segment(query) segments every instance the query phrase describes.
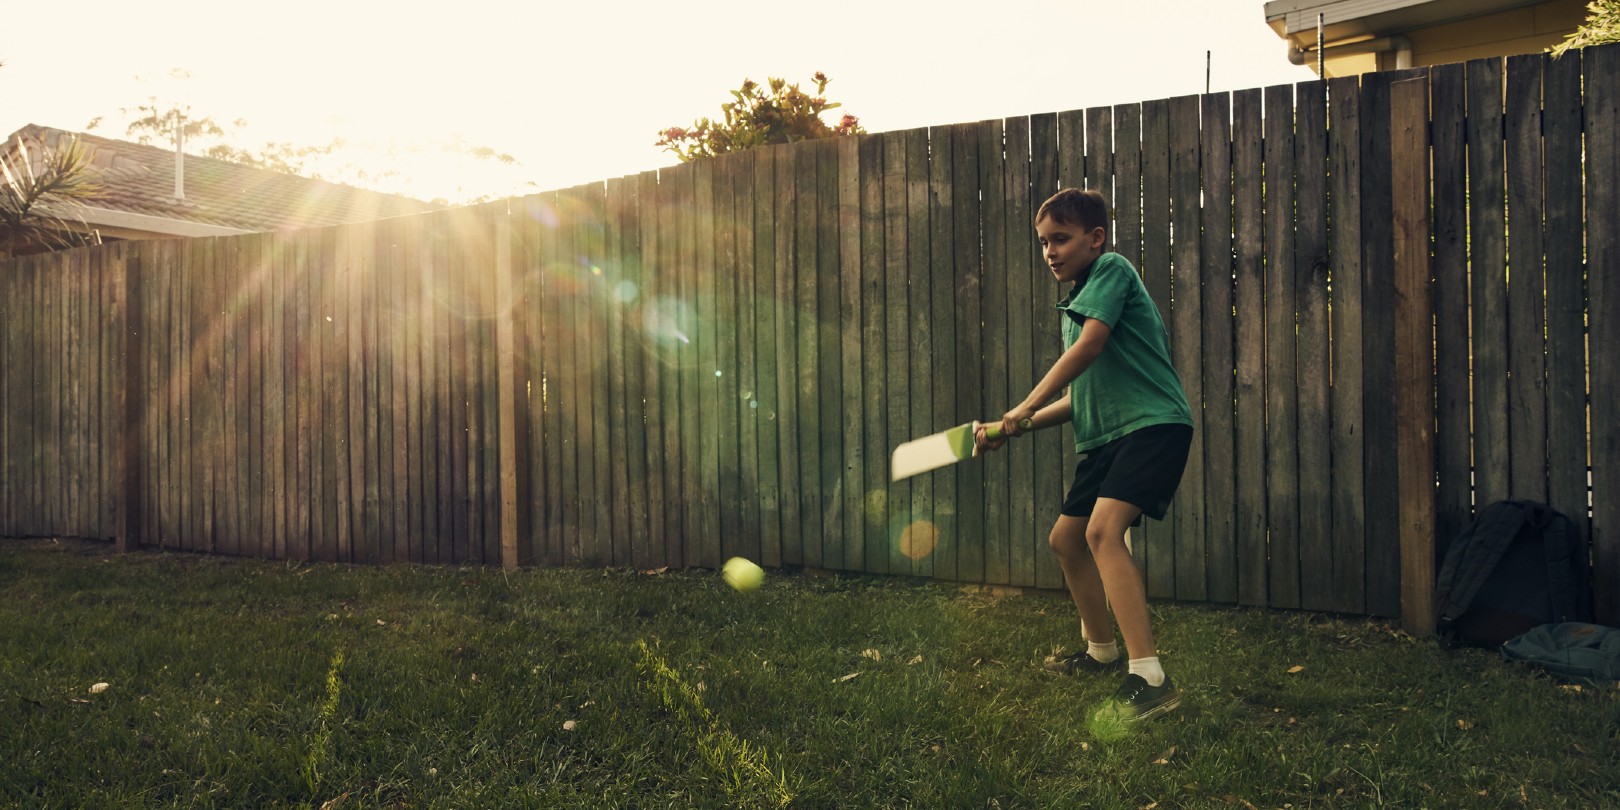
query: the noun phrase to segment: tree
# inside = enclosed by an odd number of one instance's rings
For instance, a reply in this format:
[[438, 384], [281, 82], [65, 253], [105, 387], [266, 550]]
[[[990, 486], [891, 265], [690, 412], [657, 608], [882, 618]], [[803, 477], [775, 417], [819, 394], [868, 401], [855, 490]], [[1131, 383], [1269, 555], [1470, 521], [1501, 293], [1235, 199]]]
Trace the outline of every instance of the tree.
[[656, 144], [677, 155], [683, 162], [766, 145], [864, 133], [857, 116], [845, 113], [836, 125], [829, 126], [821, 118], [822, 113], [842, 106], [826, 100], [825, 89], [830, 80], [820, 71], [812, 76], [817, 88], [814, 96], [801, 91], [798, 84], [789, 84], [781, 78], [770, 78], [764, 87], [747, 78], [738, 90], [730, 91], [734, 101], [722, 104], [723, 120], [701, 118], [691, 128], [671, 127], [662, 131]]
[[1620, 0], [1595, 0], [1588, 4], [1588, 16], [1586, 22], [1572, 34], [1561, 44], [1553, 48], [1552, 53], [1556, 57], [1573, 48], [1580, 48], [1608, 43], [1620, 42]]
[[98, 236], [86, 227], [76, 229], [72, 225], [73, 213], [85, 200], [92, 199], [101, 192], [91, 168], [88, 153], [76, 138], [54, 145], [43, 143], [31, 145], [19, 136], [0, 150], [0, 256], [10, 256], [23, 246], [36, 245], [53, 250], [100, 242]]

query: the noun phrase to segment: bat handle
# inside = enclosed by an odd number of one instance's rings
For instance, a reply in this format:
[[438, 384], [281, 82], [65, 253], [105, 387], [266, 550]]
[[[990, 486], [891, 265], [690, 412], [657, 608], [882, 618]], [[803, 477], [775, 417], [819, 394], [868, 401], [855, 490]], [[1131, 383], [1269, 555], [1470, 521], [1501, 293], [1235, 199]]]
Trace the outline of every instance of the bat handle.
[[[999, 422], [993, 422], [989, 423], [984, 423], [986, 436], [990, 440], [994, 441], [1002, 438], [1003, 432]], [[1031, 430], [1033, 426], [1033, 422], [1032, 418], [1024, 418], [1018, 422], [1019, 429], [1025, 431]]]

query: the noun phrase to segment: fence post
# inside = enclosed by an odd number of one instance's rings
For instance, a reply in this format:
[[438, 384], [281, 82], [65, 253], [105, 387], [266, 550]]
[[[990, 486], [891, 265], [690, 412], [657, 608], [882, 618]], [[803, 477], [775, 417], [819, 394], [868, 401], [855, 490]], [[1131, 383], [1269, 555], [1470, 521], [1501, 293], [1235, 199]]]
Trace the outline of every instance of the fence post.
[[113, 280], [114, 328], [118, 329], [118, 367], [115, 373], [115, 427], [117, 431], [114, 493], [114, 538], [116, 551], [123, 554], [140, 548], [141, 498], [143, 487], [140, 452], [144, 440], [143, 397], [144, 385], [142, 356], [144, 323], [142, 317], [141, 260], [132, 246], [117, 248], [122, 255]]
[[517, 440], [515, 405], [516, 400], [514, 336], [514, 309], [511, 213], [495, 216], [494, 245], [496, 283], [496, 333], [498, 380], [498, 410], [501, 558], [503, 568], [519, 567], [517, 488], [518, 481]]
[[1433, 612], [1435, 535], [1434, 356], [1430, 254], [1428, 118], [1427, 75], [1391, 84], [1391, 131], [1392, 213], [1394, 222], [1396, 389], [1402, 625], [1412, 635], [1427, 636], [1435, 630]]

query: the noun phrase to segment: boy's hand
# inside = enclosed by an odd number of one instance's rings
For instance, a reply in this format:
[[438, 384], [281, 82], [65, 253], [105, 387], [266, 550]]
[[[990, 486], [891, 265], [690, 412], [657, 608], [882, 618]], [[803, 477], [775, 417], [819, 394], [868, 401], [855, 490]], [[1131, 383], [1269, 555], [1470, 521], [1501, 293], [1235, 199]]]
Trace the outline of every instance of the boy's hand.
[[989, 438], [987, 430], [993, 423], [985, 423], [975, 422], [974, 429], [974, 435], [975, 445], [978, 451], [985, 452], [996, 450], [1003, 446], [1008, 441], [1005, 432], [994, 439]]
[[1018, 436], [1031, 430], [1034, 417], [1036, 413], [1034, 409], [1021, 406], [1006, 413], [1002, 419], [1002, 431], [1004, 435], [1009, 437]]

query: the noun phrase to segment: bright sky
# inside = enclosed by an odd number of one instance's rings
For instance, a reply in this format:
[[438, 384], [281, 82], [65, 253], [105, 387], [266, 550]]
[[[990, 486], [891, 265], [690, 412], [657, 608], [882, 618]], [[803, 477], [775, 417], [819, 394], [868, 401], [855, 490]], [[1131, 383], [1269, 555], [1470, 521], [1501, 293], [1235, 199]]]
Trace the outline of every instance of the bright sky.
[[[567, 2], [290, 0], [258, 4], [194, 0], [81, 0], [66, 7], [40, 2], [7, 3], [0, 46], [0, 135], [32, 123], [78, 131], [99, 115], [108, 119], [96, 134], [124, 137], [118, 111], [155, 97], [187, 103], [198, 115], [249, 122], [242, 147], [272, 140], [321, 145], [335, 136], [375, 144], [424, 144], [455, 139], [515, 155], [521, 177], [479, 175], [455, 160], [404, 165], [414, 196], [460, 198], [515, 188], [519, 179], [548, 190], [674, 164], [674, 156], [653, 146], [659, 130], [717, 113], [743, 78], [783, 77], [813, 90], [810, 75], [821, 69], [832, 79], [826, 95], [852, 113], [874, 132], [1162, 98], [1204, 91], [1206, 50], [1213, 52], [1212, 89], [1229, 90], [1310, 80], [1310, 70], [1289, 64], [1283, 42], [1264, 23], [1263, 0], [1148, 0], [1114, 3], [1044, 0], [897, 2], [881, 0], [822, 0], [805, 4], [728, 0], [688, 3], [635, 0]], [[191, 72], [189, 81], [168, 78], [176, 68]]]

